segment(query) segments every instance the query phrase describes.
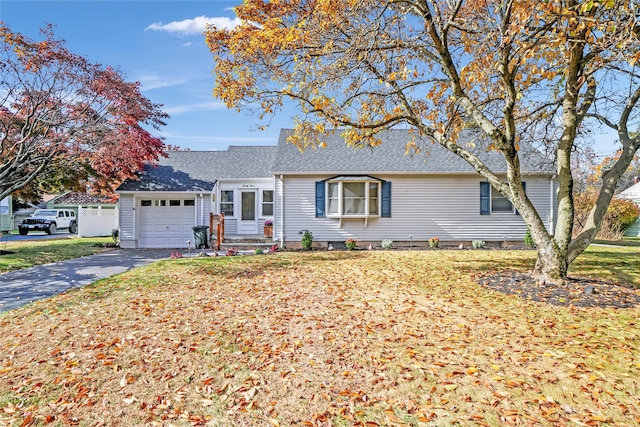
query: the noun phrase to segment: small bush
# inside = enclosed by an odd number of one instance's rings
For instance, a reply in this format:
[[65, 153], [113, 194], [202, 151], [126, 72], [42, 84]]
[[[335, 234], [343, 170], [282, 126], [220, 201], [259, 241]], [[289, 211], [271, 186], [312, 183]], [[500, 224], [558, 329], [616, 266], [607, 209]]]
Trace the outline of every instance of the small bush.
[[433, 237], [428, 240], [429, 246], [432, 248], [437, 248], [439, 245], [439, 240], [441, 240], [437, 237]]
[[307, 229], [306, 229], [299, 232], [302, 236], [301, 241], [301, 245], [304, 250], [310, 250], [312, 247], [313, 241], [313, 237], [312, 232]]
[[475, 249], [479, 249], [484, 248], [485, 244], [486, 243], [482, 240], [473, 240], [472, 243], [472, 247]]
[[345, 241], [345, 245], [347, 250], [354, 250], [357, 246], [357, 240], [353, 239], [349, 239]]
[[384, 249], [389, 249], [392, 247], [393, 241], [394, 240], [389, 239], [385, 239], [383, 240], [382, 240], [381, 244]]
[[531, 235], [531, 233], [529, 229], [527, 229], [527, 230], [524, 237], [524, 242], [527, 247], [535, 247], [535, 243]]

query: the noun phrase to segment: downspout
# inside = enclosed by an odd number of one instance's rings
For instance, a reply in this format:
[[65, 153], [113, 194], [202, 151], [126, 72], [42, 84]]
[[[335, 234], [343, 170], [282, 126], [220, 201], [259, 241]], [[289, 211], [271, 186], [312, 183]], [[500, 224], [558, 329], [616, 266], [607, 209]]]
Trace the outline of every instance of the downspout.
[[278, 231], [280, 239], [280, 247], [284, 249], [284, 179], [283, 175], [280, 175], [280, 186], [279, 190], [280, 196], [280, 226]]
[[210, 195], [210, 204], [211, 208], [210, 209], [211, 213], [215, 214], [219, 213], [217, 211], [217, 207], [215, 203], [216, 198], [217, 199], [216, 195], [218, 183], [218, 181], [216, 181], [216, 182], [213, 186]]
[[215, 214], [216, 212], [214, 203], [216, 199], [216, 186], [218, 185], [218, 181], [216, 181], [216, 183], [211, 188], [211, 192], [209, 195], [209, 201], [211, 208], [209, 209], [209, 213]]
[[554, 194], [555, 190], [554, 179], [555, 175], [551, 177], [550, 182], [550, 221], [549, 225], [550, 235], [554, 235], [555, 232], [554, 229], [555, 219], [554, 221], [555, 215], [555, 205]]
[[204, 201], [203, 194], [201, 193], [199, 194], [200, 200], [200, 209], [201, 213], [200, 217], [200, 221], [199, 225], [204, 225]]

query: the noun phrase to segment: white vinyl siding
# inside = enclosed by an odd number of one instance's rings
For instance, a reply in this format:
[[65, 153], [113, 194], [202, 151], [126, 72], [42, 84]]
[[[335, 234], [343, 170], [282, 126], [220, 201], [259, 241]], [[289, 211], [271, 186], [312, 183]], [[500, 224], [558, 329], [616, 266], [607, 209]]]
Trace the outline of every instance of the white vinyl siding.
[[135, 234], [135, 221], [134, 198], [134, 194], [121, 194], [119, 198], [119, 230], [120, 246], [123, 248], [137, 248], [137, 240]]
[[[331, 176], [284, 176], [284, 195], [285, 241], [300, 241], [299, 230], [310, 229], [316, 241], [343, 241], [349, 238], [375, 241], [384, 239], [401, 240], [426, 240], [434, 236], [444, 240], [522, 240], [526, 231], [526, 227], [520, 215], [480, 215], [479, 176], [397, 176], [375, 175], [379, 179], [389, 181], [393, 184], [391, 194], [391, 207], [393, 214], [391, 218], [370, 218], [366, 221], [362, 218], [315, 218], [315, 183]], [[550, 204], [550, 179], [526, 176], [527, 193], [549, 227], [552, 222]], [[279, 210], [281, 193], [277, 192], [276, 206]]]

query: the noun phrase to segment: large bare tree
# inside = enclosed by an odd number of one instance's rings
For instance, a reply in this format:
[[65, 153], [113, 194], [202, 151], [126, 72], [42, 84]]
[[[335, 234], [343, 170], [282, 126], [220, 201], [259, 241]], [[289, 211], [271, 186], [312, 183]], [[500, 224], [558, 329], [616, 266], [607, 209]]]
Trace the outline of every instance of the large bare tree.
[[[538, 0], [302, 0], [282, 1], [246, 0], [234, 10], [244, 23], [233, 29], [209, 28], [205, 37], [215, 60], [215, 95], [234, 108], [258, 109], [262, 115], [269, 115], [293, 99], [300, 109], [292, 142], [302, 147], [321, 143], [325, 129], [341, 129], [347, 144], [377, 145], [376, 133], [392, 127], [407, 126], [466, 160], [519, 210], [537, 246], [538, 258], [533, 274], [540, 280], [559, 283], [565, 281], [569, 264], [591, 244], [613, 195], [616, 183], [631, 161], [640, 144], [638, 124], [639, 75], [634, 65], [640, 58], [638, 3], [630, 0]], [[574, 209], [571, 160], [577, 140], [587, 131], [600, 124], [615, 130], [622, 148], [613, 165], [602, 176], [602, 187], [583, 230], [572, 238]], [[525, 140], [554, 154], [558, 187], [558, 223], [551, 235], [523, 189], [519, 165], [528, 159], [520, 157], [519, 146]], [[471, 125], [480, 129], [490, 142], [489, 148], [502, 153], [507, 165], [506, 177], [497, 174], [457, 140], [463, 128]]]

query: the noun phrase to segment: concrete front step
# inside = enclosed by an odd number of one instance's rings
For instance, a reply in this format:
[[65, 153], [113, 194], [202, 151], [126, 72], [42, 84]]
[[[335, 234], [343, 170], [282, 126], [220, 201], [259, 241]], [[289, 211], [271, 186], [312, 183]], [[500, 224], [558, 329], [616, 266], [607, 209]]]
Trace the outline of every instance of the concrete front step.
[[267, 249], [271, 247], [275, 243], [255, 242], [225, 242], [221, 244], [221, 250], [226, 250], [232, 248], [238, 250], [249, 250], [259, 248], [263, 249]]
[[265, 238], [260, 235], [249, 235], [251, 236], [233, 237], [226, 237], [221, 245], [221, 250], [235, 249], [236, 250], [255, 250], [256, 248], [265, 249], [272, 247], [275, 243], [271, 238]]

